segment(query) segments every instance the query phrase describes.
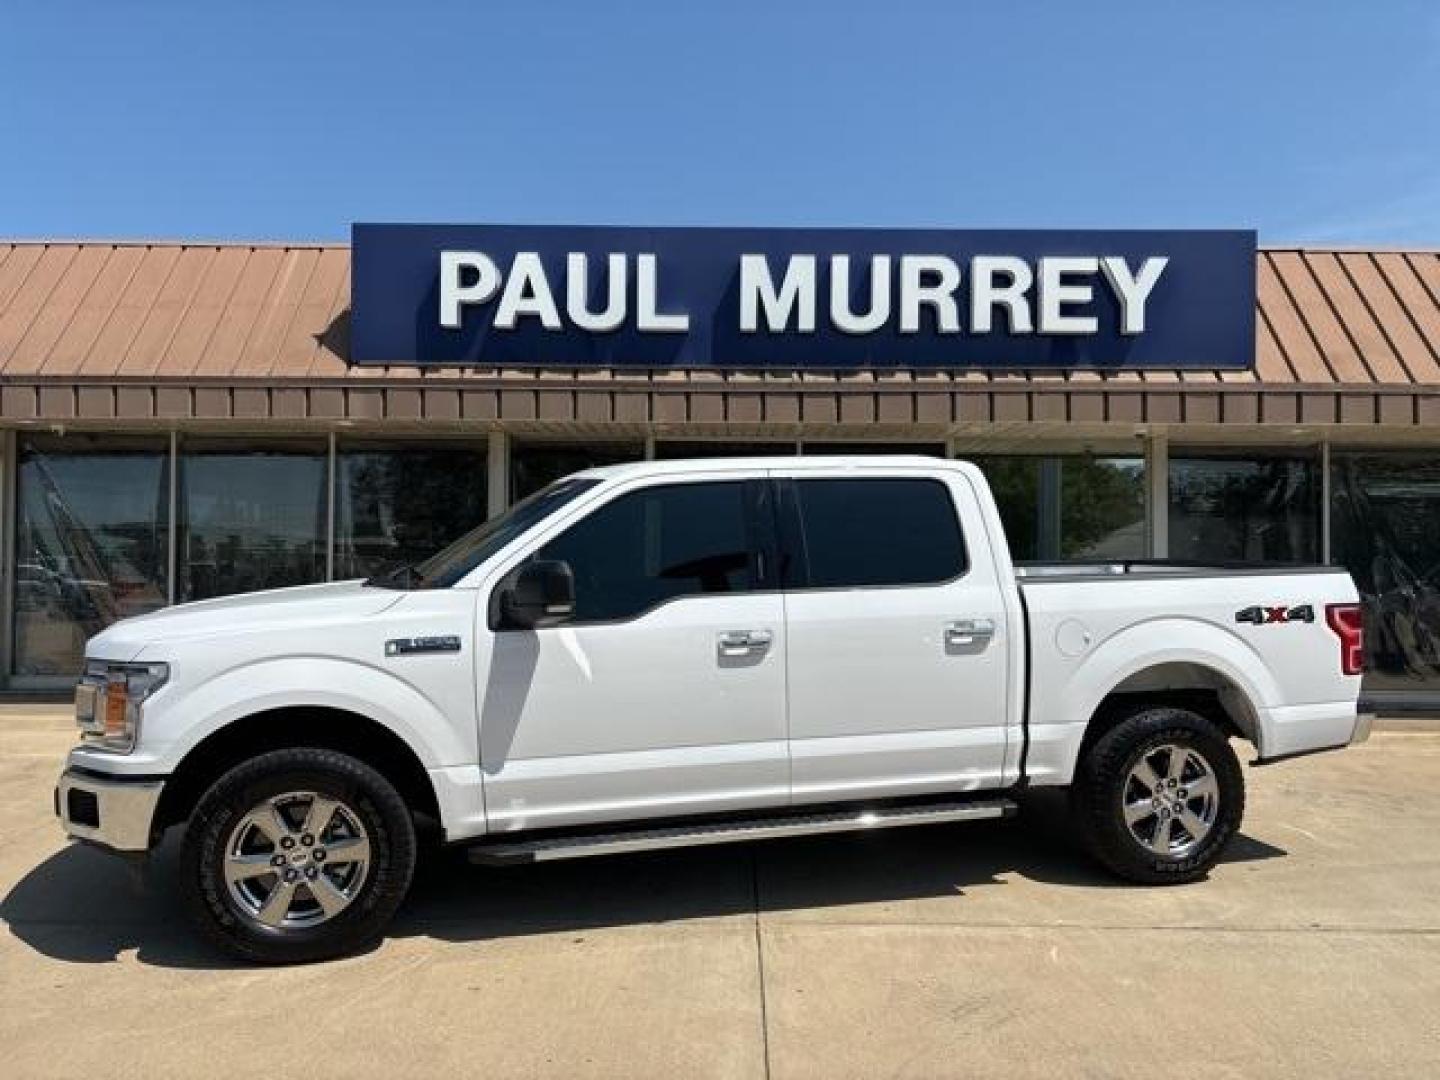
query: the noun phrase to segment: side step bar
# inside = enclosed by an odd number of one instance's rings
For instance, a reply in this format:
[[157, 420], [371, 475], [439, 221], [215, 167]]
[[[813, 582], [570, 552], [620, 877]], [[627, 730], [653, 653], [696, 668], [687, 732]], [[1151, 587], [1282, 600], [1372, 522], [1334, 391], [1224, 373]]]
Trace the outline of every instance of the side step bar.
[[1016, 810], [1016, 803], [1006, 797], [858, 810], [851, 808], [698, 824], [646, 828], [642, 826], [604, 833], [483, 842], [469, 850], [470, 862], [489, 865], [504, 865], [661, 849], [699, 846], [775, 838], [1010, 817]]

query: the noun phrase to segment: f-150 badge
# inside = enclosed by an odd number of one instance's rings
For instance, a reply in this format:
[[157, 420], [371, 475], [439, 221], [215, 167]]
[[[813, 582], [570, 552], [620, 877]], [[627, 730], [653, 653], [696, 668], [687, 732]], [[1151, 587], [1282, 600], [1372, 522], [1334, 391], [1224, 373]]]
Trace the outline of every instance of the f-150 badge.
[[1294, 622], [1313, 623], [1315, 618], [1312, 606], [1307, 604], [1292, 607], [1285, 605], [1259, 605], [1248, 607], [1236, 613], [1236, 622], [1259, 625]]

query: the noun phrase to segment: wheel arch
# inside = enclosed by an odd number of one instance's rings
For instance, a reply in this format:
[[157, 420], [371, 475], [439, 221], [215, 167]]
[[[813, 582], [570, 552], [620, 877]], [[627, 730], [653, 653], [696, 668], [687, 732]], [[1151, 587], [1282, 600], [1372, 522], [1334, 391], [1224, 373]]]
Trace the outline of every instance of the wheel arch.
[[1102, 734], [1141, 703], [1168, 704], [1188, 708], [1210, 718], [1227, 732], [1251, 741], [1264, 753], [1270, 710], [1282, 700], [1281, 688], [1261, 655], [1235, 635], [1200, 619], [1169, 615], [1133, 624], [1090, 651], [1061, 677], [1034, 685], [1031, 714], [1041, 720], [1031, 728], [1031, 752], [1027, 773], [1043, 784], [1070, 784], [1081, 755]]
[[1141, 668], [1125, 676], [1104, 695], [1091, 711], [1079, 749], [1081, 756], [1106, 732], [1142, 707], [1167, 706], [1188, 709], [1210, 720], [1228, 735], [1244, 739], [1258, 746], [1261, 727], [1257, 708], [1249, 692], [1230, 674], [1211, 664], [1201, 661], [1164, 660]]
[[154, 827], [157, 831], [186, 820], [204, 792], [227, 771], [246, 759], [273, 750], [297, 747], [314, 747], [346, 753], [368, 764], [393, 784], [413, 813], [440, 820], [438, 797], [425, 766], [415, 751], [397, 732], [368, 716], [334, 706], [294, 705], [266, 709], [235, 719], [216, 729], [190, 749], [167, 779], [156, 814]]

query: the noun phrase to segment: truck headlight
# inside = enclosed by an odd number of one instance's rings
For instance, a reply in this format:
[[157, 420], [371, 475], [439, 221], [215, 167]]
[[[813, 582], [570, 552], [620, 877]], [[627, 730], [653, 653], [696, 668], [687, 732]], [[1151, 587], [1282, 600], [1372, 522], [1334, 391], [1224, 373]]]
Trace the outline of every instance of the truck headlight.
[[93, 747], [124, 753], [133, 750], [137, 739], [143, 703], [169, 679], [169, 665], [165, 663], [116, 663], [87, 659], [84, 674], [77, 685], [75, 703], [76, 721], [84, 741]]

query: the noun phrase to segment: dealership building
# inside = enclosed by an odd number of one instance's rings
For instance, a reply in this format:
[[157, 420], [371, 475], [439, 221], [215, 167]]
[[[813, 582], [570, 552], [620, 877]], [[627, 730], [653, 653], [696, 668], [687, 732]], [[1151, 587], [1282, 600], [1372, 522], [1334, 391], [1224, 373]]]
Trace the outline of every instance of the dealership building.
[[590, 465], [638, 459], [750, 454], [921, 453], [975, 460], [994, 488], [1017, 560], [1173, 559], [1247, 563], [1333, 563], [1350, 569], [1367, 602], [1370, 698], [1393, 709], [1440, 706], [1440, 251], [1255, 248], [1253, 234], [539, 229], [357, 226], [352, 244], [24, 242], [0, 245], [0, 688], [14, 695], [58, 690], [74, 681], [85, 639], [113, 620], [174, 603], [263, 588], [363, 576], [421, 557], [559, 476]]

